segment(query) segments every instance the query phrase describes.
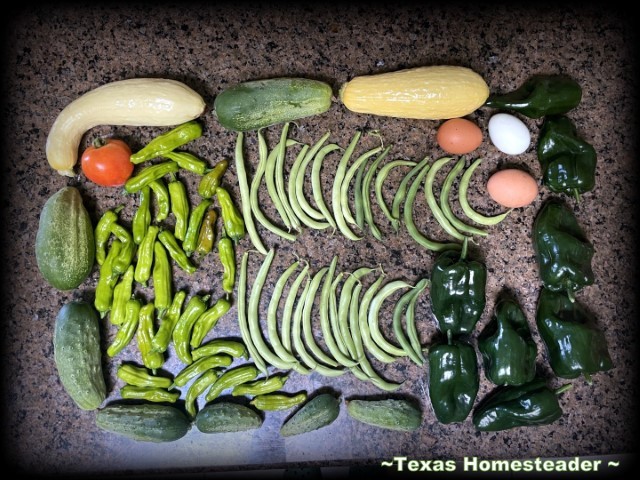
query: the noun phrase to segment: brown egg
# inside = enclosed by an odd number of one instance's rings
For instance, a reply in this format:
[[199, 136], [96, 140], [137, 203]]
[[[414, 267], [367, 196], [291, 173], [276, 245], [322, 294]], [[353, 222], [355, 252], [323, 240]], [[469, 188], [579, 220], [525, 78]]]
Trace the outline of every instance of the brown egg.
[[473, 122], [467, 119], [461, 118], [454, 118], [444, 122], [439, 128], [436, 135], [436, 140], [439, 146], [447, 153], [458, 155], [470, 153], [479, 147], [483, 140], [483, 135], [481, 129]]
[[533, 202], [539, 192], [538, 185], [535, 179], [528, 173], [519, 169], [510, 168], [498, 171], [491, 176], [487, 183], [487, 190], [490, 197], [497, 203], [508, 208], [518, 208], [528, 205]]

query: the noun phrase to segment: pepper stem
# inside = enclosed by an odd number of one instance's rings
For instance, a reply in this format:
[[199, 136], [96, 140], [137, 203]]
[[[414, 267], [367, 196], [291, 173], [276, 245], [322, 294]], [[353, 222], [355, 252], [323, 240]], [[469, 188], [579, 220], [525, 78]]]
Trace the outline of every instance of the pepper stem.
[[566, 292], [569, 300], [570, 300], [571, 303], [574, 303], [575, 301], [575, 296], [573, 291], [570, 290], [566, 290], [568, 291]]
[[578, 189], [576, 188], [574, 188], [573, 193], [574, 193], [574, 197], [579, 204], [580, 201], [580, 193]]
[[447, 330], [447, 339], [448, 345], [451, 345], [452, 343], [452, 332], [451, 330]]
[[97, 149], [102, 147], [106, 145], [107, 143], [107, 141], [102, 138], [98, 137], [93, 140], [92, 145]]
[[561, 386], [554, 390], [555, 395], [559, 395], [573, 388], [573, 385], [569, 383], [568, 383]]

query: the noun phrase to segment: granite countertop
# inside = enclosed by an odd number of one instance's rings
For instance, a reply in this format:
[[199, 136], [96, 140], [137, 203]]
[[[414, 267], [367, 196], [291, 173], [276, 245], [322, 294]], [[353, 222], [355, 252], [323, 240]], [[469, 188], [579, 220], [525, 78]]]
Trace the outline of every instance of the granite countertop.
[[[380, 4], [324, 7], [199, 6], [41, 6], [20, 10], [4, 33], [4, 174], [2, 178], [5, 281], [3, 287], [2, 374], [3, 450], [7, 463], [28, 474], [204, 473], [246, 469], [376, 465], [395, 456], [424, 459], [568, 457], [635, 453], [636, 346], [637, 276], [632, 267], [637, 262], [637, 161], [635, 157], [637, 82], [633, 62], [634, 26], [619, 12], [588, 4], [584, 6], [544, 8], [469, 6], [384, 7]], [[391, 150], [390, 157], [417, 160], [444, 156], [434, 140], [439, 122], [384, 118], [348, 112], [337, 99], [339, 85], [355, 76], [434, 64], [464, 65], [483, 75], [492, 91], [510, 91], [535, 73], [563, 73], [575, 78], [583, 88], [583, 100], [569, 115], [598, 153], [597, 186], [578, 202], [565, 197], [594, 246], [594, 283], [577, 296], [595, 314], [608, 342], [615, 369], [595, 375], [591, 384], [579, 379], [569, 381], [574, 387], [560, 398], [565, 415], [549, 426], [494, 433], [476, 433], [469, 418], [461, 424], [445, 425], [436, 422], [427, 393], [427, 371], [404, 358], [391, 364], [372, 363], [385, 378], [405, 381], [396, 394], [419, 402], [425, 415], [421, 428], [413, 433], [385, 431], [354, 422], [344, 408], [332, 426], [298, 437], [282, 439], [277, 430], [291, 412], [269, 412], [260, 430], [229, 435], [205, 435], [193, 429], [181, 440], [163, 445], [135, 442], [97, 429], [94, 411], [81, 411], [62, 389], [53, 358], [52, 336], [55, 318], [62, 305], [73, 299], [91, 300], [98, 277], [97, 267], [76, 291], [58, 292], [44, 281], [37, 268], [33, 246], [42, 204], [66, 184], [79, 187], [94, 223], [106, 209], [124, 203], [121, 221], [128, 226], [137, 200], [122, 195], [121, 190], [100, 188], [79, 175], [73, 178], [56, 175], [45, 161], [45, 141], [56, 115], [76, 97], [104, 83], [135, 77], [165, 77], [182, 81], [200, 93], [209, 105], [202, 118], [205, 134], [188, 148], [211, 164], [223, 158], [233, 159], [236, 135], [220, 126], [212, 113], [213, 98], [226, 87], [247, 80], [285, 76], [316, 78], [330, 83], [337, 96], [327, 113], [296, 122], [289, 136], [310, 144], [329, 131], [331, 140], [344, 148], [358, 129], [377, 130]], [[277, 276], [298, 257], [316, 271], [337, 255], [340, 272], [380, 265], [390, 279], [416, 280], [428, 276], [436, 254], [420, 247], [403, 230], [396, 236], [374, 203], [374, 217], [385, 238], [378, 242], [368, 231], [360, 242], [306, 229], [292, 244], [259, 227], [266, 245], [278, 249], [261, 302], [262, 321]], [[472, 252], [488, 266], [487, 305], [472, 339], [487, 325], [499, 291], [512, 290], [526, 314], [538, 347], [538, 368], [554, 387], [565, 382], [553, 376], [535, 324], [535, 304], [541, 287], [530, 236], [535, 213], [552, 194], [544, 186], [533, 204], [516, 210], [475, 244]], [[476, 209], [492, 214], [501, 210], [486, 197], [483, 185], [491, 171], [512, 163], [542, 178], [534, 147], [542, 120], [523, 119], [532, 133], [532, 146], [518, 157], [501, 154], [488, 140], [485, 127], [493, 111], [483, 107], [469, 116], [485, 131], [485, 141], [473, 155], [485, 159], [469, 188]], [[348, 374], [336, 378], [292, 373], [286, 391], [334, 391], [343, 399], [383, 395], [379, 389]], [[220, 296], [220, 265], [210, 256], [192, 277], [176, 271], [173, 287]], [[107, 126], [93, 128], [83, 139], [83, 147], [99, 134], [125, 138], [135, 150], [164, 129]], [[140, 361], [134, 343], [117, 358], [104, 362], [110, 401], [116, 401], [121, 383], [114, 374], [120, 361]], [[426, 293], [417, 304], [419, 334], [425, 346], [435, 338], [436, 328]], [[418, 228], [436, 238], [445, 239], [422, 198], [418, 198], [414, 211]], [[215, 329], [215, 336], [239, 336], [235, 304]], [[245, 135], [247, 163], [251, 175], [258, 159], [256, 132]], [[328, 193], [339, 156], [332, 155], [324, 163], [323, 187]], [[387, 201], [403, 177], [398, 168], [388, 177]], [[263, 186], [260, 200], [266, 214], [275, 219], [275, 211]], [[239, 197], [234, 166], [224, 178], [234, 196]], [[365, 136], [357, 152], [379, 145], [378, 136]], [[382, 309], [383, 332], [391, 333], [389, 303]], [[260, 255], [250, 254], [250, 285], [260, 264]], [[280, 126], [264, 130], [271, 147], [277, 142]], [[196, 176], [182, 176], [195, 203]], [[114, 337], [115, 327], [103, 321], [104, 345]], [[164, 367], [173, 374], [182, 367], [173, 354]], [[482, 373], [478, 402], [492, 389]], [[252, 248], [248, 238], [238, 244], [237, 258]]]

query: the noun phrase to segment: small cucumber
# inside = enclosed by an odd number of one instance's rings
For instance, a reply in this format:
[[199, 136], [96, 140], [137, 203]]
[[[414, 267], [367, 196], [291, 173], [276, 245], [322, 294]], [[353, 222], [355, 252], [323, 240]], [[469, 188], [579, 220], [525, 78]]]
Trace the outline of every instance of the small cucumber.
[[158, 443], [175, 441], [185, 436], [191, 428], [191, 423], [184, 413], [175, 407], [158, 404], [113, 404], [107, 406], [96, 413], [96, 425], [106, 431], [140, 441]]
[[240, 132], [250, 131], [326, 112], [331, 107], [332, 91], [331, 86], [325, 82], [303, 78], [289, 78], [285, 77], [244, 82], [229, 88], [221, 92], [214, 100], [214, 110], [220, 124], [227, 129]]
[[263, 420], [260, 414], [250, 408], [243, 405], [229, 402], [219, 402], [207, 405], [197, 413], [195, 420], [195, 424], [198, 430], [204, 433], [213, 433], [236, 432], [250, 430], [259, 428], [262, 424]]
[[355, 400], [347, 401], [347, 410], [349, 415], [353, 418], [361, 422], [386, 429], [412, 431], [420, 427], [422, 420], [422, 413], [420, 409], [407, 400], [401, 399], [367, 400]]
[[331, 394], [326, 393], [316, 396], [306, 403], [283, 424], [279, 433], [285, 437], [297, 435], [319, 429], [329, 425], [335, 421], [339, 414], [339, 400]]
[[60, 379], [64, 388], [77, 405], [84, 410], [93, 410], [99, 407], [106, 398], [106, 387], [102, 367], [100, 344], [100, 328], [97, 314], [91, 305], [85, 302], [70, 302], [63, 306], [56, 317], [53, 340], [54, 350], [54, 359]]

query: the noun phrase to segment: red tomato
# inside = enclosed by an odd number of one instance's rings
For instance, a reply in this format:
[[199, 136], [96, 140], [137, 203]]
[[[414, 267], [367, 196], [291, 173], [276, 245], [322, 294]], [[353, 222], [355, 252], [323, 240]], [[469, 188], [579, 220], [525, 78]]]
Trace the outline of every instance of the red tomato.
[[135, 165], [129, 160], [132, 153], [129, 147], [124, 141], [115, 139], [107, 139], [105, 140], [97, 140], [94, 144], [85, 150], [81, 158], [81, 167], [83, 172], [88, 179], [99, 185], [109, 187], [122, 186], [131, 176]]

